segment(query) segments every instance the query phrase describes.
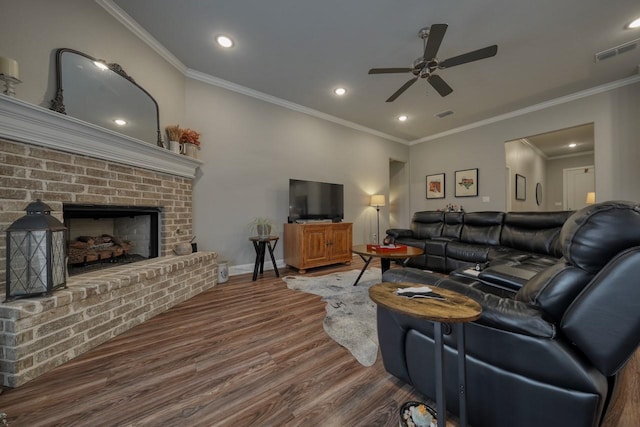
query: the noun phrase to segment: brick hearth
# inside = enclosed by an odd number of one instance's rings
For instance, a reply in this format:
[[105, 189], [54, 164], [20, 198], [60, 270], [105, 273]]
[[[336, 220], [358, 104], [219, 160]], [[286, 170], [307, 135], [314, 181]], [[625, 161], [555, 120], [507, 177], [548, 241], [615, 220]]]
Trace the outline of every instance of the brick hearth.
[[0, 378], [4, 386], [16, 387], [185, 300], [215, 285], [217, 280], [216, 253], [204, 252], [183, 256], [174, 256], [173, 249], [177, 243], [190, 241], [192, 234], [192, 186], [197, 162], [139, 141], [132, 140], [41, 108], [0, 96], [0, 117], [8, 125], [0, 131], [0, 290], [6, 287], [6, 228], [24, 213], [27, 203], [39, 198], [53, 208], [52, 215], [63, 221], [63, 203], [162, 207], [159, 257], [132, 264], [121, 265], [104, 270], [77, 275], [68, 279], [68, 289], [55, 291], [54, 295], [0, 303]]
[[1, 374], [3, 386], [17, 387], [34, 378], [118, 335], [181, 302], [215, 286], [217, 273], [216, 253], [200, 252], [189, 255], [156, 258], [128, 265], [117, 266], [109, 269], [80, 275], [69, 278], [68, 288], [57, 291], [51, 296], [19, 300], [0, 305], [0, 318], [2, 322], [4, 339], [2, 349]]

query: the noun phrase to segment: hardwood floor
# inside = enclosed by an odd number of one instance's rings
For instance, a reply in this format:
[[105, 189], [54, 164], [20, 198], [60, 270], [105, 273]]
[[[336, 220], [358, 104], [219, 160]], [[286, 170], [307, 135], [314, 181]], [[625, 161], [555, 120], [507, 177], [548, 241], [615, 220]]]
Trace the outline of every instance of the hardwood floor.
[[[6, 412], [10, 427], [66, 426], [398, 426], [398, 407], [407, 400], [424, 400], [420, 394], [385, 372], [380, 356], [372, 367], [363, 367], [344, 349], [327, 336], [321, 326], [326, 311], [320, 297], [287, 289], [283, 281], [267, 270], [262, 278], [252, 283], [250, 274], [233, 277], [227, 282], [185, 302], [17, 389], [6, 389], [0, 397], [0, 412]], [[633, 426], [638, 417], [637, 396], [620, 403], [620, 427]], [[321, 275], [336, 271], [361, 268], [362, 263], [355, 257], [353, 264], [311, 270], [307, 275]], [[636, 387], [638, 370], [636, 362], [631, 379]], [[291, 270], [283, 269], [281, 275], [294, 274]], [[449, 421], [448, 426], [458, 426], [454, 421]]]
[[[0, 412], [6, 412], [11, 427], [62, 426], [398, 426], [397, 409], [407, 400], [421, 400], [422, 396], [385, 372], [380, 357], [372, 368], [363, 367], [344, 349], [327, 336], [322, 327], [325, 311], [320, 297], [287, 289], [285, 283], [270, 271], [253, 283], [250, 274], [235, 277], [187, 301], [17, 389], [6, 389], [0, 397]], [[317, 269], [307, 274], [320, 275], [335, 271], [361, 268], [362, 264], [354, 258], [353, 265]], [[283, 275], [295, 273], [285, 269]]]

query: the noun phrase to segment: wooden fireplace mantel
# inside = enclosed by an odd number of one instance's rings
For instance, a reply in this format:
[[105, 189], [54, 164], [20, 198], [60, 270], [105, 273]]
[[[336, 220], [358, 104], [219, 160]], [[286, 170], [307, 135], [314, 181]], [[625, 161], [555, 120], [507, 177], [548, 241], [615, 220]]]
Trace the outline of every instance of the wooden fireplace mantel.
[[0, 93], [0, 138], [7, 139], [83, 155], [183, 177], [194, 178], [198, 167], [203, 163], [199, 160], [178, 154], [149, 143], [83, 121]]

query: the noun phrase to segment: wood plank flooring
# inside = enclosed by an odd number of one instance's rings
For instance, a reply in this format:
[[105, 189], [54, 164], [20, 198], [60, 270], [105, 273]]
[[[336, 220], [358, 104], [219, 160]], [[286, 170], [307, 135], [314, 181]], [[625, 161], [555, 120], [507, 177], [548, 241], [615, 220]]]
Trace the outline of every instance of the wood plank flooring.
[[[287, 289], [285, 283], [268, 270], [258, 281], [252, 283], [250, 274], [233, 277], [227, 282], [187, 301], [17, 389], [6, 389], [0, 396], [0, 412], [7, 413], [10, 427], [70, 426], [398, 426], [398, 407], [408, 400], [424, 400], [423, 396], [385, 372], [380, 356], [373, 367], [363, 367], [344, 349], [328, 337], [321, 326], [326, 312], [320, 297]], [[636, 425], [638, 406], [621, 403], [619, 427]], [[362, 267], [360, 259], [354, 258], [352, 265], [312, 269], [307, 275], [319, 275]], [[284, 269], [281, 275], [296, 274], [292, 270]], [[250, 300], [245, 297], [249, 291], [253, 294]], [[449, 421], [448, 426], [458, 426], [454, 421]]]

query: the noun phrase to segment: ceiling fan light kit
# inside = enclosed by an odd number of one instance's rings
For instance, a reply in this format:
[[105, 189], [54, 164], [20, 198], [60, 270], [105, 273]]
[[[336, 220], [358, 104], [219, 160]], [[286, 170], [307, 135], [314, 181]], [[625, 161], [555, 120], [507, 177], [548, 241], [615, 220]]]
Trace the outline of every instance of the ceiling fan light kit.
[[435, 24], [430, 27], [426, 27], [419, 30], [418, 35], [423, 41], [424, 48], [422, 56], [414, 60], [412, 68], [374, 68], [369, 70], [369, 74], [405, 73], [410, 72], [415, 76], [409, 80], [387, 99], [386, 102], [392, 102], [402, 94], [420, 78], [426, 79], [433, 88], [443, 97], [448, 95], [454, 91], [440, 76], [434, 73], [436, 70], [443, 69], [491, 57], [496, 55], [498, 46], [494, 45], [449, 58], [443, 61], [439, 61], [436, 56], [448, 27], [448, 24]]

